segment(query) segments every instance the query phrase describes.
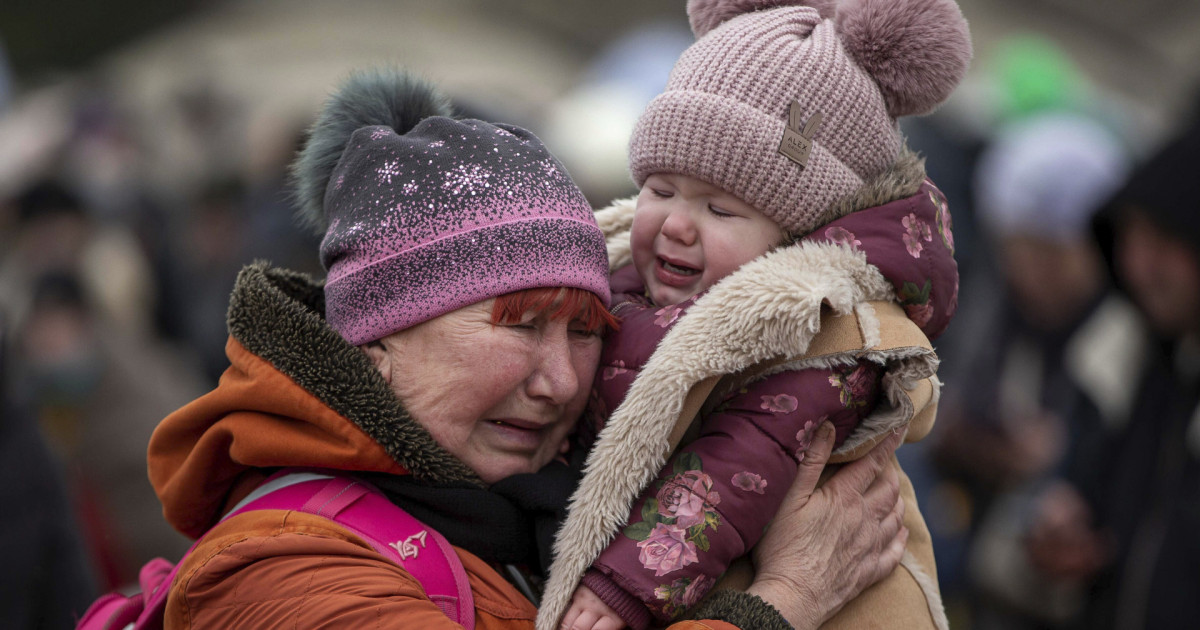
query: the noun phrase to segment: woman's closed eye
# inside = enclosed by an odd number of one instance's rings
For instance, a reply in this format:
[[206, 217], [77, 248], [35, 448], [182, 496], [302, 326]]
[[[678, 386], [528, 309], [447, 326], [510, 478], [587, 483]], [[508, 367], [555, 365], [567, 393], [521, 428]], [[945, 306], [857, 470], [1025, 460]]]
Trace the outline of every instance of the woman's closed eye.
[[602, 329], [590, 329], [582, 325], [576, 325], [572, 324], [569, 329], [570, 334], [574, 337], [587, 339], [594, 338], [598, 338], [602, 336]]
[[[546, 322], [535, 318], [503, 325], [504, 327], [516, 330], [521, 332], [542, 333]], [[602, 329], [589, 329], [581, 323], [576, 324], [574, 323], [568, 327], [568, 333], [573, 337], [583, 339], [598, 338], [602, 336]]]
[[540, 327], [539, 322], [537, 318], [527, 318], [516, 322], [504, 323], [500, 325], [506, 328], [525, 331], [538, 331]]
[[673, 191], [657, 188], [650, 188], [651, 194], [658, 198], [665, 199], [672, 198], [674, 194]]

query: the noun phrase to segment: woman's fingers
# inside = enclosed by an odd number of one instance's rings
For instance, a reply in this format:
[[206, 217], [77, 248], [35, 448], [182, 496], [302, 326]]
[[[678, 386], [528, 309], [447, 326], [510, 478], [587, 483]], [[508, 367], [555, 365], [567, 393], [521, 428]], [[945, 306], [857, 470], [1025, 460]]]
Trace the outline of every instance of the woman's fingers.
[[828, 491], [843, 514], [859, 514], [865, 529], [876, 528], [875, 535], [862, 541], [866, 545], [852, 553], [862, 554], [863, 562], [856, 577], [855, 590], [860, 591], [891, 573], [902, 559], [908, 539], [908, 532], [903, 523], [906, 505], [900, 493], [899, 471], [893, 455], [902, 438], [900, 434], [892, 433], [875, 447], [864, 457], [845, 466], [829, 480], [822, 491]]
[[828, 483], [849, 486], [846, 491], [852, 493], [866, 494], [869, 489], [886, 469], [891, 468], [890, 463], [892, 455], [902, 439], [902, 435], [892, 432], [863, 457], [848, 464], [839, 471]]
[[824, 422], [817, 430], [798, 467], [797, 477], [789, 489], [781, 506], [780, 512], [789, 511], [797, 511], [809, 502], [811, 495], [815, 492], [822, 473], [827, 463], [832, 450], [835, 439], [835, 431], [832, 423]]
[[898, 496], [889, 512], [883, 515], [880, 519], [880, 524], [882, 536], [885, 541], [894, 538], [903, 526], [903, 518], [905, 506], [903, 499]]
[[899, 565], [905, 552], [909, 533], [906, 527], [901, 526], [896, 535], [893, 539], [880, 555], [878, 561], [877, 573], [870, 582], [870, 585], [881, 579], [891, 574]]
[[[826, 421], [819, 426], [804, 455], [798, 469], [797, 482], [792, 485], [792, 492], [802, 492], [806, 487], [809, 495], [815, 489], [821, 475], [829, 459], [835, 440], [835, 430], [831, 422]], [[795, 498], [789, 495], [788, 500]]]
[[817, 492], [813, 490], [830, 454], [835, 431], [827, 422], [819, 428], [799, 468], [797, 477], [771, 526], [753, 551], [758, 573], [752, 590], [777, 607], [795, 625], [801, 621], [816, 627], [856, 595], [894, 570], [904, 553], [909, 531], [903, 526], [905, 506], [899, 494], [899, 474], [892, 454], [903, 436], [892, 433], [864, 457], [839, 468]]
[[903, 507], [903, 502], [900, 498], [899, 489], [900, 485], [898, 467], [890, 460], [877, 475], [863, 494], [869, 514], [877, 519], [882, 519], [896, 508], [897, 503]]
[[899, 564], [905, 552], [909, 533], [907, 528], [903, 524], [903, 518], [905, 505], [902, 499], [898, 497], [891, 511], [879, 521], [879, 546], [877, 554], [872, 558], [868, 556], [861, 575], [860, 588], [864, 589], [891, 574]]

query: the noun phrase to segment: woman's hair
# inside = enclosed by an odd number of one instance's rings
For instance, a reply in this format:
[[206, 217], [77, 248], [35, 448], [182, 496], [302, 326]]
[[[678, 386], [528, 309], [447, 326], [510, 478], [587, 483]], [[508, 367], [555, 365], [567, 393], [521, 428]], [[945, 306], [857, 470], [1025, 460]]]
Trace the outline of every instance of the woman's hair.
[[619, 321], [608, 311], [600, 298], [594, 292], [574, 287], [538, 287], [504, 294], [495, 298], [492, 315], [492, 322], [498, 324], [514, 324], [520, 322], [526, 314], [532, 312], [538, 315], [544, 315], [551, 319], [567, 318], [572, 321], [579, 321], [586, 329], [598, 331], [613, 330], [619, 328]]

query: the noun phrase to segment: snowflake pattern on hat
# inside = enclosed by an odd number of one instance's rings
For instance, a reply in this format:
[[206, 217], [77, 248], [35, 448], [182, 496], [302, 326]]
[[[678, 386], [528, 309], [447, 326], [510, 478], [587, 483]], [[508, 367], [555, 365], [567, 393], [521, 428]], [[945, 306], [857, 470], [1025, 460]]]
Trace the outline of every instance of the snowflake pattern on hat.
[[352, 344], [361, 344], [482, 300], [527, 288], [560, 286], [586, 289], [608, 302], [608, 267], [604, 238], [593, 217], [591, 207], [562, 166], [531, 133], [518, 127], [430, 116], [404, 135], [383, 127], [366, 127], [354, 133], [333, 174], [338, 184], [326, 192], [325, 206], [331, 222], [321, 246], [322, 262], [329, 271], [326, 288], [327, 320]]

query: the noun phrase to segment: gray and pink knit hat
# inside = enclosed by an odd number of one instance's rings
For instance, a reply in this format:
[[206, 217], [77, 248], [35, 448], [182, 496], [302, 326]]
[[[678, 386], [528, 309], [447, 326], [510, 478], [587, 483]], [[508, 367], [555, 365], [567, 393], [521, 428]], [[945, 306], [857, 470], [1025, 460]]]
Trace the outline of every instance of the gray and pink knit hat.
[[515, 126], [449, 118], [447, 102], [428, 85], [400, 73], [379, 71], [355, 76], [336, 93], [322, 113], [293, 169], [303, 213], [324, 235], [319, 254], [328, 274], [325, 289], [326, 321], [352, 345], [362, 344], [468, 305], [514, 291], [540, 287], [574, 287], [590, 291], [609, 303], [608, 268], [604, 238], [583, 195], [564, 169], [532, 133]]
[[824, 211], [893, 165], [904, 144], [895, 119], [901, 116], [929, 113], [945, 100], [964, 76], [973, 53], [966, 21], [952, 0], [688, 0], [688, 14], [697, 41], [684, 52], [674, 68], [664, 92], [652, 101], [636, 126], [630, 149], [631, 172], [639, 188], [650, 174], [661, 172], [689, 175], [721, 187], [773, 218], [788, 234], [805, 234], [825, 222]]

